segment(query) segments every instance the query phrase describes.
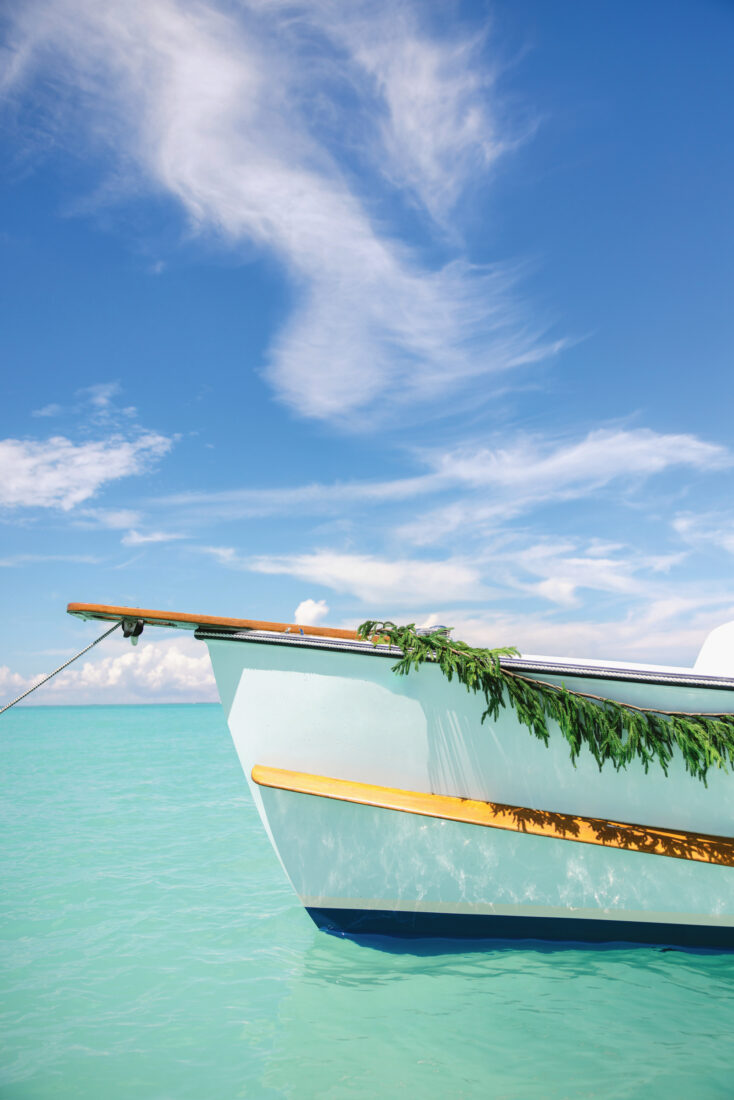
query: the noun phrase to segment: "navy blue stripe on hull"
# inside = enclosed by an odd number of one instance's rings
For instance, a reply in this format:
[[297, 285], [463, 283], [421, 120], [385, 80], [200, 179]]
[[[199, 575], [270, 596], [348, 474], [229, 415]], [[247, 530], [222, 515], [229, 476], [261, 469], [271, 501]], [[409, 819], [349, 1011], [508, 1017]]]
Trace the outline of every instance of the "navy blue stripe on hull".
[[406, 938], [435, 938], [486, 940], [529, 940], [574, 943], [618, 943], [724, 949], [734, 949], [734, 928], [730, 927], [611, 920], [440, 913], [308, 907], [307, 912], [321, 930], [350, 936], [371, 935]]

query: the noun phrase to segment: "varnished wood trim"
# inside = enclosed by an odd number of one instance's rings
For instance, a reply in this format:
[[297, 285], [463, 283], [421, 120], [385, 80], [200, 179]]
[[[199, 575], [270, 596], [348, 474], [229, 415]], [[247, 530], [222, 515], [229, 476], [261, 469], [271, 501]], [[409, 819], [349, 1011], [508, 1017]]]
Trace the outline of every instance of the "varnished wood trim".
[[403, 790], [257, 765], [252, 769], [252, 779], [257, 785], [408, 813], [494, 828], [681, 859], [734, 866], [734, 838], [679, 831], [488, 802]]
[[188, 629], [195, 629], [199, 627], [215, 627], [225, 630], [259, 630], [277, 632], [303, 632], [307, 635], [358, 640], [356, 631], [334, 628], [220, 617], [188, 613], [94, 604], [68, 603], [67, 612], [82, 619], [95, 619], [108, 621], [122, 619], [139, 619], [150, 625]]

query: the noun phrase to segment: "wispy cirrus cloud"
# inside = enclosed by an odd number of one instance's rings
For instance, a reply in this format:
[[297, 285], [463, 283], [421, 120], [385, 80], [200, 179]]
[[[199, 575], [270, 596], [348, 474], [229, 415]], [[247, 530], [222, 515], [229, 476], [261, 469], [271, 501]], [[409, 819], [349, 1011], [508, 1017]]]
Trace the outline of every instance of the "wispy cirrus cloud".
[[[301, 415], [364, 427], [398, 409], [414, 413], [416, 405], [446, 411], [476, 396], [475, 381], [552, 354], [562, 345], [548, 340], [517, 301], [514, 272], [502, 266], [477, 268], [461, 250], [443, 265], [429, 265], [377, 217], [374, 187], [366, 201], [359, 172], [348, 164], [355, 151], [374, 179], [387, 174], [395, 190], [437, 217], [453, 204], [471, 172], [493, 161], [503, 146], [474, 36], [447, 38], [427, 29], [421, 5], [366, 4], [268, 4], [244, 0], [238, 7], [180, 0], [132, 0], [121, 7], [88, 0], [34, 0], [13, 13], [14, 89], [32, 88], [40, 67], [73, 114], [75, 142], [81, 125], [93, 141], [108, 143], [124, 173], [177, 200], [195, 231], [216, 235], [236, 247], [248, 242], [280, 260], [295, 289], [295, 307], [272, 343], [266, 375], [279, 398]], [[354, 118], [345, 136], [339, 124], [343, 86], [350, 86]]]
[[326, 483], [316, 483], [279, 488], [248, 488], [228, 490], [181, 492], [154, 499], [151, 503], [155, 508], [163, 508], [182, 513], [195, 514], [207, 521], [272, 516], [295, 513], [318, 516], [356, 505], [387, 505], [440, 491], [446, 487], [446, 479], [432, 473], [405, 478], [399, 478], [382, 481], [350, 481]]
[[248, 488], [206, 492], [183, 492], [154, 500], [154, 506], [180, 514], [195, 514], [204, 522], [286, 514], [327, 515], [353, 508], [385, 508], [394, 504], [450, 495], [451, 503], [442, 504], [401, 525], [399, 535], [417, 544], [437, 541], [455, 531], [488, 527], [529, 511], [540, 504], [583, 498], [613, 485], [634, 484], [676, 467], [711, 473], [731, 467], [734, 458], [727, 448], [690, 435], [657, 433], [648, 429], [595, 429], [579, 439], [560, 439], [548, 436], [518, 436], [509, 443], [492, 446], [473, 444], [445, 451], [424, 449], [413, 456], [423, 469], [415, 476], [373, 481], [347, 481], [269, 488]]
[[80, 525], [86, 525], [114, 530], [129, 530], [139, 527], [143, 521], [142, 513], [136, 509], [88, 507], [77, 510], [75, 518]]
[[163, 543], [181, 540], [188, 536], [178, 532], [153, 531], [143, 532], [133, 529], [123, 536], [121, 540], [122, 545], [127, 546], [137, 546], [151, 544]]
[[[287, 576], [325, 587], [359, 602], [365, 611], [341, 622], [354, 627], [365, 616], [383, 615], [426, 625], [449, 622], [457, 636], [478, 645], [517, 645], [523, 653], [570, 654], [576, 657], [678, 663], [690, 667], [707, 633], [725, 619], [734, 617], [734, 589], [725, 583], [688, 583], [683, 591], [674, 571], [681, 556], [643, 554], [628, 545], [576, 540], [531, 542], [519, 535], [479, 557], [430, 561], [420, 558], [390, 559], [384, 556], [321, 550], [297, 555], [242, 556], [232, 547], [200, 548], [227, 568]], [[595, 613], [590, 613], [580, 596], [583, 591], [596, 594]]]
[[505, 448], [460, 449], [442, 456], [435, 469], [437, 475], [465, 487], [466, 493], [461, 499], [438, 507], [401, 527], [401, 536], [421, 546], [448, 537], [459, 531], [465, 534], [492, 531], [497, 525], [541, 505], [587, 497], [615, 484], [640, 484], [649, 477], [680, 467], [698, 471], [713, 472], [731, 468], [734, 458], [726, 447], [704, 441], [687, 434], [661, 434], [648, 429], [597, 429], [578, 441], [555, 442], [537, 437], [521, 438]]
[[349, 595], [367, 605], [387, 607], [390, 615], [396, 607], [424, 614], [427, 607], [468, 600], [478, 605], [490, 599], [505, 601], [521, 597], [549, 605], [568, 608], [580, 605], [579, 593], [584, 590], [621, 597], [660, 601], [670, 596], [670, 587], [662, 578], [684, 559], [682, 554], [653, 555], [641, 553], [625, 544], [607, 544], [594, 540], [568, 539], [562, 542], [546, 538], [534, 541], [525, 533], [505, 533], [503, 538], [473, 554], [433, 560], [422, 557], [391, 557], [325, 549], [300, 554], [244, 555], [231, 546], [195, 547], [224, 566], [238, 570], [295, 577]]
[[56, 403], [50, 403], [33, 410], [30, 415], [35, 418], [44, 418], [75, 417], [88, 426], [104, 426], [108, 428], [112, 425], [127, 427], [136, 417], [137, 411], [134, 406], [121, 407], [115, 399], [123, 392], [121, 384], [115, 381], [92, 384], [77, 390], [71, 403], [67, 405]]
[[494, 568], [501, 566], [507, 589], [516, 588], [563, 607], [575, 607], [580, 603], [579, 590], [645, 599], [653, 597], [658, 577], [666, 574], [685, 559], [685, 554], [675, 553], [654, 555], [641, 553], [624, 544], [606, 544], [593, 539], [586, 542], [579, 539], [568, 539], [562, 542], [548, 538], [535, 542], [525, 542], [518, 536], [494, 557]]
[[228, 567], [263, 574], [290, 576], [354, 596], [362, 602], [376, 606], [396, 606], [419, 605], [436, 598], [439, 593], [444, 600], [483, 600], [491, 594], [482, 583], [480, 571], [475, 564], [458, 558], [440, 561], [392, 558], [324, 550], [300, 554], [242, 556], [233, 547], [213, 547], [198, 548]]
[[469, 180], [483, 174], [515, 140], [499, 126], [495, 104], [493, 71], [482, 48], [487, 46], [487, 30], [458, 35], [455, 28], [425, 26], [431, 13], [405, 3], [356, 2], [345, 4], [338, 0], [317, 0], [295, 6], [288, 0], [261, 0], [256, 6], [262, 11], [276, 8], [296, 14], [295, 31], [311, 35], [314, 27], [351, 59], [345, 74], [372, 106], [372, 128], [363, 129], [363, 142], [370, 148], [373, 161], [397, 189], [406, 189], [433, 218], [442, 221]]
[[164, 531], [157, 529], [145, 529], [149, 519], [139, 509], [88, 507], [76, 510], [75, 517], [76, 523], [82, 527], [98, 528], [124, 532], [119, 542], [124, 546], [140, 546], [184, 540], [190, 537], [183, 531]]
[[380, 126], [382, 147], [387, 154], [385, 169], [397, 184], [409, 188], [432, 215], [440, 220], [455, 205], [467, 181], [493, 164], [512, 142], [509, 136], [501, 133], [496, 117], [488, 108], [492, 82], [491, 71], [481, 59], [479, 37], [437, 41], [420, 32], [413, 13], [406, 8], [394, 12], [390, 34], [383, 20], [379, 33], [363, 34], [363, 20], [349, 26], [347, 37], [356, 61], [373, 77], [384, 101], [387, 113]]
[[[476, 622], [489, 621], [488, 603], [510, 625], [521, 622], [520, 608], [527, 608], [531, 623], [548, 625], [531, 636], [525, 629], [518, 638], [551, 637], [559, 615], [582, 621], [578, 641], [595, 639], [593, 651], [598, 653], [606, 636], [622, 647], [634, 636], [633, 620], [646, 621], [655, 609], [656, 619], [633, 652], [639, 657], [666, 632], [656, 621], [670, 620], [671, 641], [660, 652], [670, 654], [688, 639], [702, 639], [703, 626], [715, 624], [718, 609], [727, 608], [733, 596], [725, 581], [699, 591], [686, 575], [689, 549], [674, 541], [648, 540], [637, 509], [632, 528], [622, 509], [628, 495], [639, 504], [639, 490], [647, 479], [673, 471], [712, 475], [730, 469], [733, 457], [727, 448], [681, 433], [662, 434], [646, 429], [604, 428], [574, 439], [537, 436], [516, 437], [504, 446], [467, 446], [445, 451], [422, 451], [417, 457], [425, 472], [396, 480], [312, 485], [274, 491], [246, 490], [168, 500], [174, 510], [193, 506], [196, 513], [226, 519], [262, 509], [268, 514], [361, 515], [369, 508], [372, 521], [360, 524], [360, 550], [355, 552], [349, 527], [340, 547], [325, 548], [315, 528], [316, 548], [296, 554], [249, 555], [231, 546], [208, 547], [205, 551], [227, 568], [288, 576], [351, 597], [370, 611], [422, 621], [434, 607], [441, 620], [453, 621], [451, 608], [474, 604]], [[534, 514], [553, 505], [556, 529], [560, 504], [585, 500], [601, 503], [602, 493], [611, 538], [575, 518], [575, 533], [551, 536], [545, 522], [537, 522]], [[592, 601], [599, 610], [599, 631], [582, 616]], [[684, 620], [691, 607], [701, 611], [695, 630], [687, 631]], [[458, 617], [471, 630], [472, 614], [465, 610]], [[366, 531], [377, 551], [364, 553]], [[521, 527], [514, 520], [522, 514], [534, 517]], [[546, 649], [559, 653], [561, 635]], [[445, 557], [437, 547], [444, 539], [449, 550]], [[680, 593], [687, 593], [692, 602], [683, 607]], [[411, 523], [403, 522], [410, 509]]]
[[98, 564], [99, 559], [91, 555], [23, 553], [19, 553], [0, 558], [0, 568], [12, 568], [29, 565], [61, 562], [75, 564]]
[[701, 513], [689, 512], [676, 514], [672, 522], [672, 527], [686, 545], [698, 548], [717, 547], [722, 549], [730, 554], [734, 554], [734, 514], [730, 511], [710, 511]]
[[443, 600], [484, 600], [491, 594], [483, 583], [479, 569], [471, 563], [457, 559], [438, 561], [395, 559], [359, 554], [348, 554], [325, 550], [306, 554], [256, 557], [248, 566], [252, 571], [269, 574], [285, 574], [326, 586], [336, 591], [352, 594], [364, 603], [373, 606], [397, 606], [420, 605], [440, 593]]
[[681, 554], [659, 555], [640, 554], [624, 544], [610, 545], [595, 541], [542, 539], [534, 542], [525, 535], [508, 535], [497, 544], [474, 554], [433, 560], [422, 557], [391, 557], [325, 549], [299, 554], [243, 555], [232, 547], [213, 546], [196, 548], [230, 569], [289, 576], [353, 596], [366, 605], [413, 609], [417, 613], [429, 606], [469, 600], [479, 604], [493, 598], [503, 600], [524, 596], [562, 607], [578, 606], [580, 590], [649, 599], [669, 593], [666, 586], [655, 582], [681, 561]]
[[525, 655], [567, 656], [582, 659], [612, 660], [677, 665], [690, 669], [708, 633], [723, 621], [734, 618], [734, 600], [731, 592], [720, 590], [706, 592], [702, 588], [685, 597], [668, 594], [646, 602], [639, 602], [620, 614], [586, 613], [572, 617], [559, 617], [554, 611], [491, 609], [467, 613], [464, 608], [446, 608], [425, 617], [425, 626], [446, 621], [454, 626], [454, 635], [476, 645], [493, 646], [513, 644]]

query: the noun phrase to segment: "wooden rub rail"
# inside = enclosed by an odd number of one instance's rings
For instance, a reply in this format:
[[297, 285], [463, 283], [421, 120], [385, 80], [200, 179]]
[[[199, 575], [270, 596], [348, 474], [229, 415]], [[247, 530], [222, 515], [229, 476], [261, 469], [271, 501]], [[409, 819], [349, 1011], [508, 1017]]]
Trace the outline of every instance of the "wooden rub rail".
[[403, 812], [488, 827], [687, 860], [734, 866], [734, 838], [665, 829], [488, 802], [403, 790], [257, 765], [252, 770], [252, 781], [262, 786]]

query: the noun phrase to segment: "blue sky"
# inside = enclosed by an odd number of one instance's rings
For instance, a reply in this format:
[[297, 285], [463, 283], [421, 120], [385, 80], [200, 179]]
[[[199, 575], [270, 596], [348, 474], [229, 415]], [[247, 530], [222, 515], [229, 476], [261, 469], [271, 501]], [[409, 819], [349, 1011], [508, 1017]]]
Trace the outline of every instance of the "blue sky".
[[[351, 625], [369, 617], [449, 623], [466, 639], [538, 652], [690, 664], [709, 629], [734, 616], [734, 453], [731, 440], [734, 234], [731, 196], [734, 8], [722, 0], [499, 2], [489, 4], [140, 0], [105, 6], [89, 0], [30, 0], [5, 18], [2, 63], [1, 351], [6, 372], [0, 438], [3, 604], [8, 625], [0, 654], [0, 689], [7, 698], [96, 633], [63, 613], [69, 599], [282, 620]], [[148, 632], [137, 649], [112, 640], [39, 702], [213, 698], [207, 657], [191, 638]]]

